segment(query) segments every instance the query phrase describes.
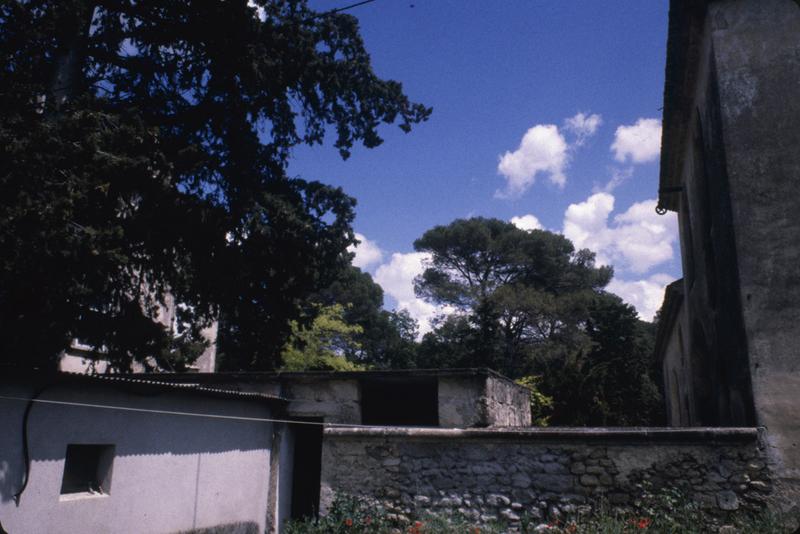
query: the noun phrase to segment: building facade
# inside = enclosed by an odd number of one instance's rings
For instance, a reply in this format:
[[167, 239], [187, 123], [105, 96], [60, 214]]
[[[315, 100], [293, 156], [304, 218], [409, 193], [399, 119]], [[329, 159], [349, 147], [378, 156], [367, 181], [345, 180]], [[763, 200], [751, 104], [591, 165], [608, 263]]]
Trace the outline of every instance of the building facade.
[[706, 1], [673, 0], [671, 4], [666, 76], [659, 198], [659, 210], [678, 212], [684, 277], [667, 291], [657, 345], [662, 358], [670, 424], [677, 426], [757, 426], [765, 428], [765, 445], [776, 486], [775, 499], [788, 509], [800, 502], [800, 303], [800, 107], [800, 5], [792, 0], [744, 0]]
[[280, 399], [264, 395], [227, 392], [141, 380], [117, 379], [66, 374], [13, 376], [7, 373], [0, 380], [0, 422], [7, 431], [0, 433], [0, 524], [11, 534], [98, 532], [129, 533], [204, 532], [259, 534], [271, 529], [289, 512], [272, 471], [280, 467], [280, 458], [272, 453], [276, 426], [268, 420], [285, 404]]

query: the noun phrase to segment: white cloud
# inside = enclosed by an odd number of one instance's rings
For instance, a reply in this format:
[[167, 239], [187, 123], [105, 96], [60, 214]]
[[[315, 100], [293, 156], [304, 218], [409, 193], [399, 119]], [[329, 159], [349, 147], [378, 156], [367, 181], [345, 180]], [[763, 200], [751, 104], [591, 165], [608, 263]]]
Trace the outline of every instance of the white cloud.
[[496, 191], [495, 196], [502, 198], [513, 198], [518, 197], [526, 191], [535, 181], [536, 177], [539, 173], [548, 174], [551, 182], [562, 187], [566, 184], [566, 177], [564, 172], [568, 159], [568, 146], [566, 141], [556, 125], [543, 125], [539, 124], [532, 127], [524, 135], [518, 149], [513, 152], [507, 152], [500, 157], [498, 168], [498, 173], [504, 176], [507, 181], [505, 189]]
[[632, 165], [625, 168], [614, 167], [610, 168], [611, 178], [602, 188], [597, 186], [593, 187], [593, 193], [602, 192], [611, 193], [618, 187], [627, 181], [632, 177], [634, 169]]
[[533, 230], [539, 229], [543, 229], [543, 226], [538, 219], [538, 218], [531, 214], [526, 214], [526, 215], [511, 217], [510, 222], [518, 228], [528, 231]]
[[253, 1], [252, 0], [248, 0], [247, 5], [253, 9], [254, 7], [257, 18], [262, 21], [265, 21], [266, 17], [266, 13], [265, 8], [260, 6]]
[[348, 251], [355, 254], [352, 263], [355, 266], [364, 269], [372, 265], [379, 263], [383, 260], [383, 252], [378, 246], [376, 242], [367, 239], [363, 234], [355, 233], [355, 237], [360, 242], [347, 248]]
[[615, 139], [610, 149], [615, 153], [615, 160], [625, 163], [629, 158], [632, 163], [643, 163], [655, 160], [660, 156], [661, 134], [661, 120], [650, 118], [651, 119], [639, 118], [635, 124], [627, 126], [619, 126], [615, 133]]
[[606, 289], [622, 298], [626, 302], [636, 308], [641, 319], [652, 322], [655, 314], [662, 305], [665, 287], [675, 279], [671, 276], [660, 272], [642, 280], [627, 281], [615, 278], [609, 283]]
[[615, 199], [613, 195], [604, 192], [592, 195], [586, 201], [570, 205], [565, 213], [563, 234], [578, 248], [588, 248], [597, 253], [598, 264], [612, 265], [637, 273], [643, 273], [673, 257], [673, 244], [677, 238], [677, 222], [673, 213], [661, 217], [655, 213], [656, 199], [635, 203], [624, 213], [616, 215], [609, 225], [609, 216], [614, 208]]
[[441, 307], [436, 306], [416, 297], [413, 285], [413, 279], [425, 270], [424, 262], [430, 258], [430, 254], [414, 252], [416, 253], [394, 253], [389, 262], [382, 265], [377, 269], [374, 279], [385, 291], [397, 301], [397, 308], [407, 310], [419, 323], [419, 333], [422, 335], [432, 330], [431, 321], [435, 316], [447, 310]]
[[574, 116], [565, 120], [564, 129], [573, 134], [576, 138], [574, 146], [582, 146], [587, 139], [595, 134], [602, 122], [602, 117], [597, 114], [592, 114], [588, 115], [581, 112]]

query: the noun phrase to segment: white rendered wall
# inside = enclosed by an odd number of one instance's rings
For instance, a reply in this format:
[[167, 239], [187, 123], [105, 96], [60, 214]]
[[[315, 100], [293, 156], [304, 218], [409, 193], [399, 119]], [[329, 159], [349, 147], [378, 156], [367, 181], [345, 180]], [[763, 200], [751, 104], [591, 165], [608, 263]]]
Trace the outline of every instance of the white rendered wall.
[[[0, 520], [4, 528], [13, 534], [36, 533], [165, 533], [236, 524], [255, 532], [264, 532], [268, 495], [272, 429], [270, 423], [130, 412], [92, 408], [36, 404], [30, 413], [29, 432], [31, 461], [30, 480], [17, 508], [12, 498], [22, 479], [23, 466], [21, 426], [25, 403], [0, 399], [0, 423], [5, 430], [0, 436]], [[261, 418], [270, 417], [269, 408], [261, 403], [209, 398], [172, 392], [153, 395], [131, 394], [104, 387], [91, 387], [81, 390], [60, 386], [45, 391], [41, 398], [175, 411], [198, 412]], [[107, 495], [65, 499], [60, 493], [67, 443], [112, 444], [116, 446], [110, 490]], [[0, 386], [0, 396], [30, 396], [32, 390], [19, 387]]]

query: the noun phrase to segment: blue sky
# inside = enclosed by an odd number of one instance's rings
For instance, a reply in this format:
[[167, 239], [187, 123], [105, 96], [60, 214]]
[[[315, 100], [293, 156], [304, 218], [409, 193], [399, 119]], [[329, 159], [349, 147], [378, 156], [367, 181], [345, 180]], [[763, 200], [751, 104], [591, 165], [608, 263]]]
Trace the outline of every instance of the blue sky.
[[[377, 75], [401, 81], [411, 99], [433, 107], [431, 119], [405, 135], [395, 125], [381, 128], [385, 143], [376, 149], [356, 148], [349, 159], [343, 162], [330, 141], [323, 146], [296, 148], [289, 173], [340, 186], [358, 200], [354, 228], [363, 239], [355, 261], [384, 287], [387, 307], [405, 307], [424, 324], [438, 310], [414, 297], [410, 282], [421, 269], [425, 258], [413, 253], [413, 241], [431, 227], [469, 216], [484, 216], [525, 222], [563, 233], [581, 247], [593, 249], [602, 262], [614, 265], [616, 276], [609, 288], [637, 307], [642, 317], [649, 320], [661, 301], [664, 285], [681, 274], [674, 215], [656, 216], [653, 211], [657, 185], [668, 0], [380, 0], [348, 11], [357, 18]], [[345, 5], [347, 1], [311, 0], [314, 9], [325, 10]]]

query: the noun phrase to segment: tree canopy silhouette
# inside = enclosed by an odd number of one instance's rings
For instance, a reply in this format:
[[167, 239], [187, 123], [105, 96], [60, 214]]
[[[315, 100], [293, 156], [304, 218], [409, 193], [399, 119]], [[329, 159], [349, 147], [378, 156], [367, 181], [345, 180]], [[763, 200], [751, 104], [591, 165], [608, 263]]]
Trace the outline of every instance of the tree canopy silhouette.
[[564, 236], [543, 230], [524, 231], [507, 222], [495, 219], [476, 218], [459, 220], [428, 230], [414, 245], [416, 250], [431, 255], [425, 271], [414, 281], [417, 294], [430, 302], [448, 306], [451, 312], [438, 318], [432, 331], [425, 335], [418, 349], [418, 366], [441, 367], [487, 366], [522, 381], [533, 390], [534, 415], [555, 425], [641, 425], [661, 422], [663, 413], [660, 396], [654, 381], [656, 366], [652, 360], [652, 326], [639, 320], [635, 309], [604, 289], [614, 273], [610, 267], [596, 266], [594, 252], [578, 249]]
[[[380, 79], [373, 71], [354, 17], [343, 13], [316, 13], [303, 0], [178, 2], [59, 0], [35, 0], [0, 4], [0, 266], [0, 353], [5, 360], [48, 366], [73, 337], [101, 350], [118, 368], [150, 358], [179, 367], [193, 357], [185, 348], [199, 343], [199, 329], [219, 316], [230, 364], [243, 369], [270, 369], [278, 364], [279, 353], [307, 294], [327, 286], [350, 260], [345, 248], [355, 241], [351, 226], [355, 201], [339, 189], [285, 174], [292, 147], [302, 143], [317, 144], [330, 134], [343, 158], [357, 142], [371, 148], [380, 145], [379, 124], [396, 123], [405, 131], [428, 117], [431, 109], [409, 101], [398, 82]], [[153, 321], [168, 293], [180, 304], [172, 332]]]

